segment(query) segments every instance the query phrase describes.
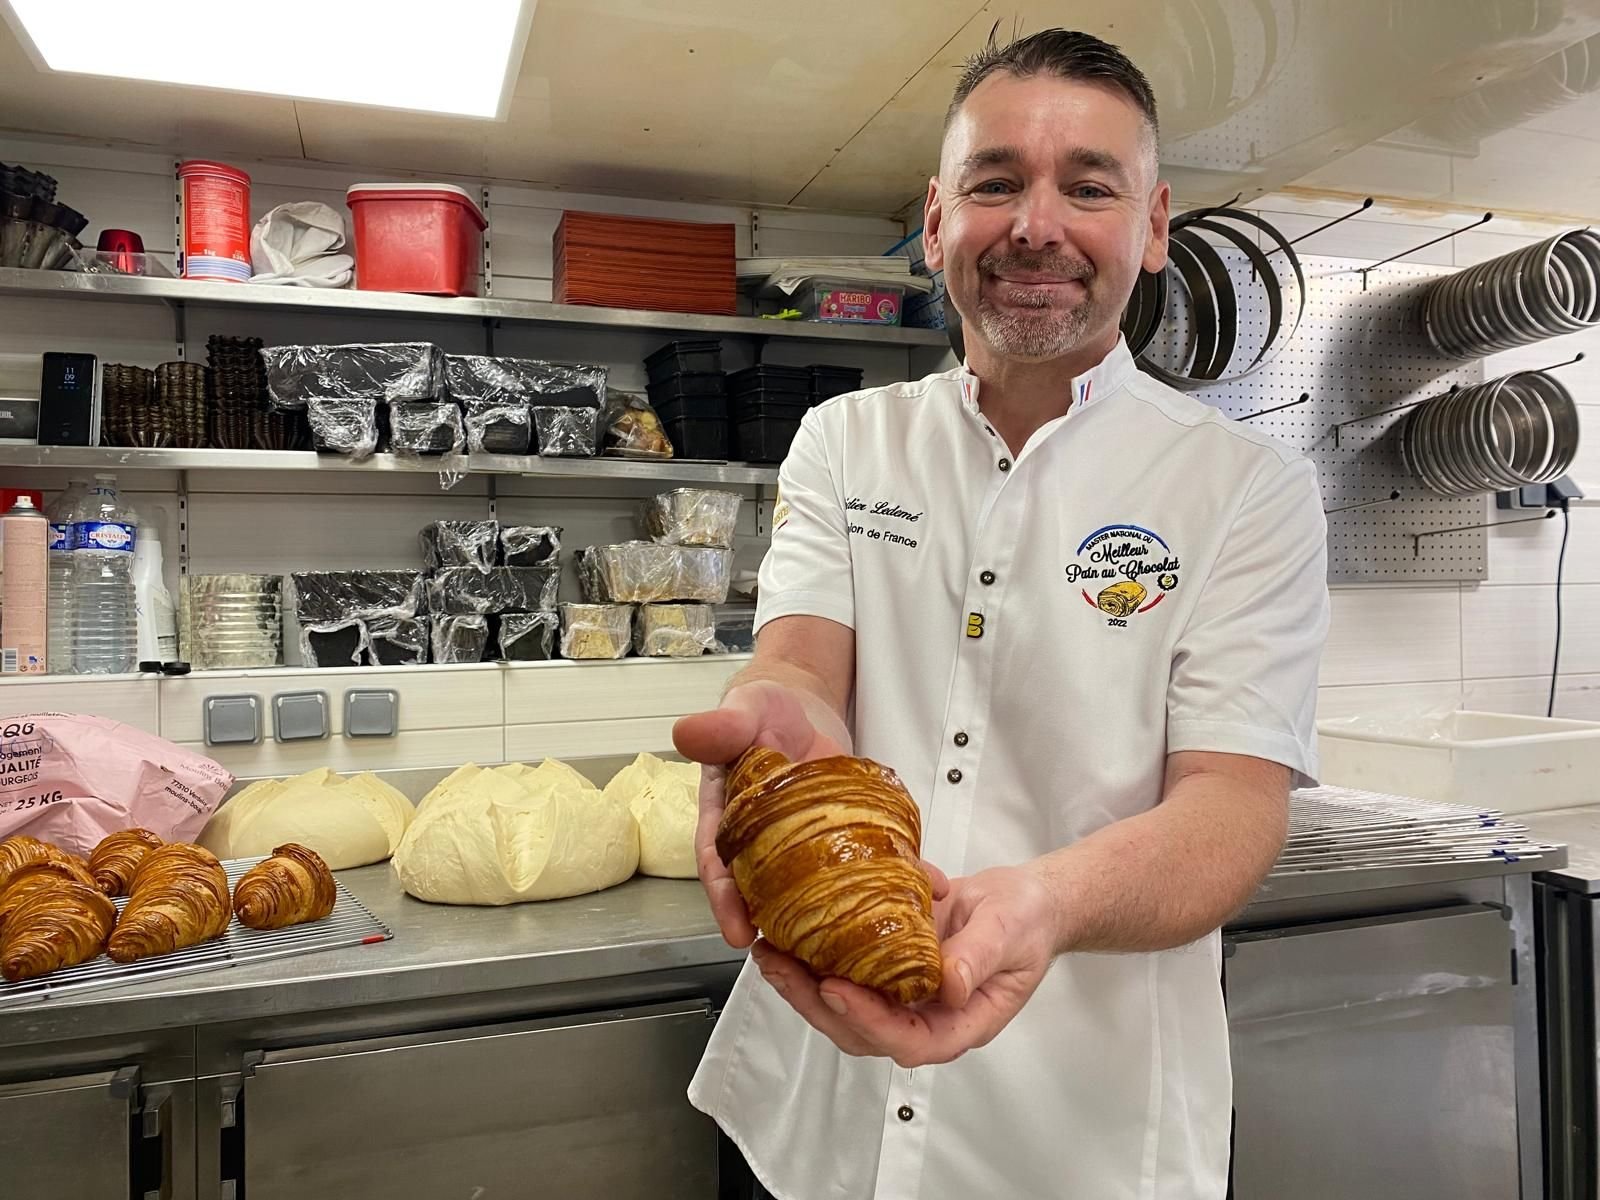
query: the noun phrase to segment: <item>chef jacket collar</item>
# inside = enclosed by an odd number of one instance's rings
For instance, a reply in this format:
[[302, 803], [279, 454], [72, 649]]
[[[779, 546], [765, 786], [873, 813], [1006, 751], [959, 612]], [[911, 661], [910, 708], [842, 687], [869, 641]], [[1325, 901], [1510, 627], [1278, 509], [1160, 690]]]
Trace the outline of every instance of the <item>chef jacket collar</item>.
[[[1071, 416], [1118, 391], [1137, 369], [1124, 339], [1119, 335], [1117, 343], [1101, 362], [1072, 381], [1073, 402], [1066, 415]], [[962, 404], [969, 413], [975, 416], [980, 414], [978, 399], [980, 380], [964, 361], [960, 373]]]

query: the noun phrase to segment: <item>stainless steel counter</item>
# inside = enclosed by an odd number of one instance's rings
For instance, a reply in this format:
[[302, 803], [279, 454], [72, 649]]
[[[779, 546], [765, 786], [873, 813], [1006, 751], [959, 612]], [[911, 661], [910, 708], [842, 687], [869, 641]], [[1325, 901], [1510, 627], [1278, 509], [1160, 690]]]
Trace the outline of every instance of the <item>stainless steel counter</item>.
[[[406, 896], [386, 864], [340, 872], [343, 884], [395, 933], [390, 941], [89, 992], [0, 1009], [0, 1044], [110, 1035], [441, 997], [571, 984], [682, 969], [731, 966], [744, 957], [720, 938], [697, 881], [638, 878], [602, 893], [567, 900], [493, 908], [429, 905]], [[1358, 904], [1360, 893], [1494, 878], [1561, 867], [1564, 857], [1559, 853], [1519, 862], [1404, 869], [1301, 873], [1271, 877], [1236, 925], [1258, 924], [1292, 902], [1332, 898]]]
[[1541, 869], [1544, 881], [1589, 895], [1600, 895], [1600, 804], [1542, 813], [1520, 814], [1515, 818], [1538, 836], [1564, 844], [1568, 850], [1567, 863]]

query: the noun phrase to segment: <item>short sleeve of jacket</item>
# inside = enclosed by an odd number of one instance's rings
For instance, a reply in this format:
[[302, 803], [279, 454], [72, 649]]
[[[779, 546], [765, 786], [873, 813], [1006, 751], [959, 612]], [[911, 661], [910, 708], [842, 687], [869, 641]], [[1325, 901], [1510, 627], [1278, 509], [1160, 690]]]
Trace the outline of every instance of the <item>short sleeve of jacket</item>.
[[1295, 772], [1295, 787], [1314, 785], [1318, 771], [1315, 728], [1318, 670], [1330, 618], [1326, 574], [1326, 526], [1313, 464], [1303, 458], [1261, 472], [1241, 506], [1173, 654], [1167, 704], [1167, 751], [1198, 750], [1248, 755], [1284, 764]]
[[855, 624], [851, 553], [845, 505], [828, 439], [828, 408], [808, 411], [780, 469], [778, 497], [774, 511], [771, 544], [760, 568], [757, 629], [782, 616], [808, 615], [826, 618], [853, 629]]

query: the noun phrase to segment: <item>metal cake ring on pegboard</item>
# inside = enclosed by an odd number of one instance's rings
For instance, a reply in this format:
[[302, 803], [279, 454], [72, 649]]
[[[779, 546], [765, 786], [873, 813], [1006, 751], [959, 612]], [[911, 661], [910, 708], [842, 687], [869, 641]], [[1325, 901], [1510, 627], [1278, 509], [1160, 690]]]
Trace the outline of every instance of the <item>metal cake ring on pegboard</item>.
[[[1171, 219], [1168, 264], [1162, 271], [1141, 273], [1123, 316], [1122, 330], [1141, 370], [1180, 390], [1192, 390], [1242, 379], [1272, 361], [1292, 339], [1305, 314], [1309, 294], [1301, 264], [1290, 243], [1274, 226], [1252, 213], [1226, 205], [1187, 212]], [[1266, 300], [1266, 332], [1257, 351], [1243, 369], [1228, 373], [1238, 347], [1240, 328], [1238, 314], [1243, 305], [1228, 262], [1205, 236], [1206, 232], [1223, 239], [1251, 265], [1251, 288], [1259, 288]], [[1169, 298], [1180, 291], [1187, 299], [1186, 316], [1191, 332], [1180, 369], [1174, 370], [1154, 362], [1147, 353], [1166, 319]], [[1285, 256], [1297, 284], [1298, 299], [1285, 331], [1284, 289], [1269, 259], [1280, 252]], [[1274, 246], [1264, 252], [1253, 238], [1225, 221], [1259, 230]]]

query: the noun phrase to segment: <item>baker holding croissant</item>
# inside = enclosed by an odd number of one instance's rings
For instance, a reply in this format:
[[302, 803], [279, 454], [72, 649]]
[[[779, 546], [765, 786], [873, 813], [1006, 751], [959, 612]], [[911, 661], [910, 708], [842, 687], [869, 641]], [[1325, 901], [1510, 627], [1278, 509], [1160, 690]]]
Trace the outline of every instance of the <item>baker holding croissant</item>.
[[1314, 469], [1300, 454], [1137, 371], [1117, 327], [1138, 273], [1165, 263], [1170, 191], [1158, 178], [1155, 104], [1148, 81], [1118, 49], [1087, 35], [1052, 29], [978, 54], [959, 82], [925, 208], [924, 247], [964, 322], [966, 364], [922, 380], [838, 397], [809, 412], [783, 468], [771, 547], [761, 569], [757, 652], [715, 711], [683, 719], [675, 733], [680, 751], [705, 765], [698, 847], [700, 874], [726, 939], [753, 949], [689, 1093], [738, 1143], [762, 1184], [779, 1200], [1220, 1200], [1226, 1190], [1231, 1088], [1218, 927], [1250, 899], [1281, 848], [1289, 787], [1313, 778], [1315, 681], [1328, 618], [1324, 524]]

